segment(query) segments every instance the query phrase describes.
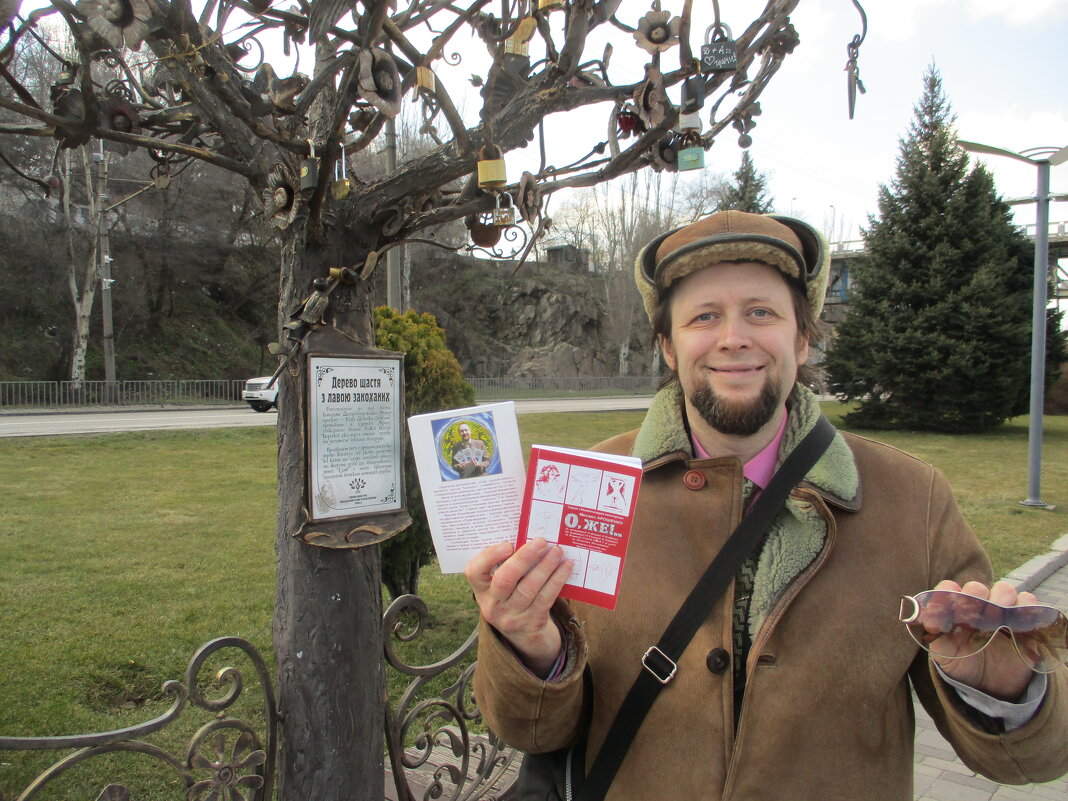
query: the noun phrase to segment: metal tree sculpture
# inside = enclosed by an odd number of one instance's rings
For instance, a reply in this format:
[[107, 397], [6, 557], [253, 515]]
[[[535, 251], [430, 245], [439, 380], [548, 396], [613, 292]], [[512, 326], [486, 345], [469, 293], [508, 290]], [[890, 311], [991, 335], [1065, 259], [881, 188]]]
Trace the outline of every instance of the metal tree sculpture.
[[[278, 355], [296, 355], [307, 332], [325, 322], [356, 342], [373, 343], [368, 279], [385, 251], [440, 223], [464, 219], [474, 247], [492, 249], [522, 221], [526, 248], [545, 230], [544, 199], [560, 190], [587, 187], [645, 168], [696, 168], [718, 134], [732, 126], [747, 147], [762, 92], [799, 39], [788, 17], [799, 0], [771, 0], [733, 41], [713, 0], [714, 20], [693, 50], [693, 0], [683, 0], [677, 14], [659, 8], [625, 13], [618, 0], [502, 0], [495, 9], [488, 0], [410, 0], [300, 0], [286, 11], [267, 0], [207, 0], [198, 17], [188, 0], [53, 0], [20, 18], [17, 3], [4, 0], [0, 75], [12, 91], [0, 94], [0, 105], [23, 119], [0, 124], [0, 133], [53, 138], [64, 149], [96, 139], [152, 153], [157, 180], [184, 160], [198, 159], [242, 176], [263, 196], [263, 213], [282, 233]], [[278, 587], [274, 630], [283, 736], [279, 783], [282, 798], [382, 798], [382, 619], [377, 548], [319, 549], [294, 538], [304, 518], [301, 388], [294, 372], [282, 371], [279, 443]], [[547, 115], [600, 105], [606, 127], [592, 126], [586, 155], [564, 166], [550, 165], [542, 128], [539, 167], [509, 181], [503, 157], [535, 139]], [[66, 62], [48, 98], [37, 98], [6, 69], [14, 49], [46, 16], [63, 20], [78, 54]], [[405, 101], [422, 104], [423, 132], [435, 146], [371, 181], [335, 165], [372, 145]], [[471, 82], [482, 89], [478, 123], [466, 123], [451, 92], [440, 77], [459, 57], [446, 52], [461, 31], [478, 36], [490, 56]], [[313, 75], [278, 75], [264, 53], [314, 52]], [[617, 84], [613, 63], [645, 66], [640, 81]], [[617, 54], [609, 42], [598, 59], [584, 60], [585, 45], [614, 38]]]

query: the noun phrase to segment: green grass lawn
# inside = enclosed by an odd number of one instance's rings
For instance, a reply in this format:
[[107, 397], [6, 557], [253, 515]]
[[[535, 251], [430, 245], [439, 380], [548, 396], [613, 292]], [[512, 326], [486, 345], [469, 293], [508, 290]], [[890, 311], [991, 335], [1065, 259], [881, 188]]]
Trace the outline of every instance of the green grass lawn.
[[[5, 615], [0, 647], [0, 736], [36, 736], [94, 732], [136, 724], [161, 714], [171, 702], [159, 692], [164, 679], [182, 679], [189, 659], [200, 644], [224, 634], [247, 638], [270, 660], [270, 623], [274, 595], [275, 431], [271, 428], [0, 439], [0, 482], [7, 512], [0, 524], [0, 605]], [[1046, 419], [1042, 499], [1059, 507], [1053, 512], [1018, 506], [1026, 492], [1027, 418], [1020, 418], [986, 434], [963, 436], [881, 432], [870, 436], [916, 454], [944, 470], [1001, 575], [1045, 549], [1068, 529], [1068, 417]], [[436, 662], [470, 634], [475, 608], [461, 576], [442, 576], [429, 565], [420, 588], [432, 615], [427, 633], [402, 651], [411, 661]], [[524, 448], [533, 442], [584, 447], [639, 424], [641, 412], [524, 415], [519, 419]], [[0, 753], [0, 795], [9, 799], [54, 758], [51, 754]], [[166, 771], [147, 770], [130, 782], [136, 799], [177, 797], [177, 784]], [[204, 718], [150, 738], [179, 753]], [[83, 767], [80, 781], [98, 790], [114, 767]], [[70, 785], [63, 785], [54, 798], [97, 797], [88, 791], [67, 795]], [[258, 708], [253, 695], [238, 712], [253, 715]], [[391, 695], [399, 693], [404, 677], [390, 676]], [[837, 424], [838, 406], [828, 403], [827, 412]]]

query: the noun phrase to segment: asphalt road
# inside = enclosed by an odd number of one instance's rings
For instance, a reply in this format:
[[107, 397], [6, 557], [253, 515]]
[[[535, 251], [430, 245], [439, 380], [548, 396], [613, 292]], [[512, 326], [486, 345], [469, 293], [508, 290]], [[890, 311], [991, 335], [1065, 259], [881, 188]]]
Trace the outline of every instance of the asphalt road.
[[[150, 430], [212, 428], [275, 425], [277, 417], [276, 411], [258, 413], [245, 406], [228, 408], [152, 410], [97, 410], [84, 412], [18, 413], [0, 413], [0, 437], [9, 437], [107, 433], [112, 432]], [[609, 411], [647, 408], [650, 398], [639, 396], [563, 399], [541, 399], [516, 401], [517, 413], [576, 411]]]

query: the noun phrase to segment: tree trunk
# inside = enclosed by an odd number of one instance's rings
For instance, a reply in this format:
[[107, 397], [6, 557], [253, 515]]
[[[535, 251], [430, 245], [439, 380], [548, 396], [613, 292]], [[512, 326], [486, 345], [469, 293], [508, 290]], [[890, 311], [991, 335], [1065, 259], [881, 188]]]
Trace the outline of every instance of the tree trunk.
[[70, 372], [70, 379], [78, 390], [86, 378], [85, 368], [91, 320], [91, 313], [95, 295], [96, 251], [94, 246], [89, 257], [89, 263], [83, 283], [83, 287], [79, 290], [76, 274], [77, 266], [73, 260], [69, 263], [68, 284], [71, 296], [74, 315], [74, 325], [72, 333], [72, 348]]
[[[61, 174], [64, 185], [62, 193], [64, 214], [67, 220], [68, 250], [68, 288], [72, 306], [73, 320], [71, 343], [70, 377], [75, 389], [80, 390], [86, 377], [85, 369], [93, 303], [95, 298], [97, 271], [97, 254], [98, 238], [94, 233], [85, 265], [84, 277], [79, 288], [77, 250], [74, 239], [76, 230], [70, 207], [70, 150], [64, 152], [64, 165]], [[92, 173], [83, 147], [82, 151], [87, 189], [87, 210], [92, 219], [96, 220], [95, 209], [96, 196], [93, 187]]]
[[417, 595], [418, 590], [420, 574], [422, 563], [421, 556], [417, 556], [409, 565], [408, 585], [407, 590], [408, 594]]
[[[277, 583], [273, 632], [278, 674], [279, 710], [282, 718], [278, 784], [281, 801], [381, 801], [384, 793], [383, 744], [385, 682], [382, 655], [382, 610], [379, 548], [374, 546], [353, 550], [335, 550], [307, 545], [293, 536], [303, 520], [306, 451], [303, 422], [305, 367], [302, 353], [287, 366], [280, 379], [278, 434], [279, 509], [276, 541]], [[286, 231], [288, 242], [283, 248], [280, 317], [285, 321], [310, 291], [311, 281], [339, 263], [336, 248], [305, 249], [303, 231]], [[364, 343], [371, 342], [371, 310], [368, 284], [362, 283], [343, 296], [337, 291], [331, 295], [331, 309], [337, 311], [334, 325]]]
[[151, 265], [144, 259], [145, 268], [147, 295], [147, 311], [146, 328], [151, 333], [162, 333], [162, 327], [161, 322], [168, 299], [172, 297], [174, 281], [174, 271], [169, 259], [169, 249], [165, 246], [170, 244], [169, 231], [159, 254], [159, 264], [155, 283], [151, 279]]

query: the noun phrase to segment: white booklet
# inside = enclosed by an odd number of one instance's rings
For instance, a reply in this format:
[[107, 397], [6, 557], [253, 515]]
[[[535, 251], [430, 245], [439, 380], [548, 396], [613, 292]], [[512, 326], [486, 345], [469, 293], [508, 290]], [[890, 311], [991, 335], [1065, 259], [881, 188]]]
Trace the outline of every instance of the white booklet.
[[486, 547], [499, 542], [516, 540], [525, 476], [514, 403], [505, 402], [411, 416], [407, 421], [425, 509], [440, 567], [443, 573], [462, 573], [469, 560]]

